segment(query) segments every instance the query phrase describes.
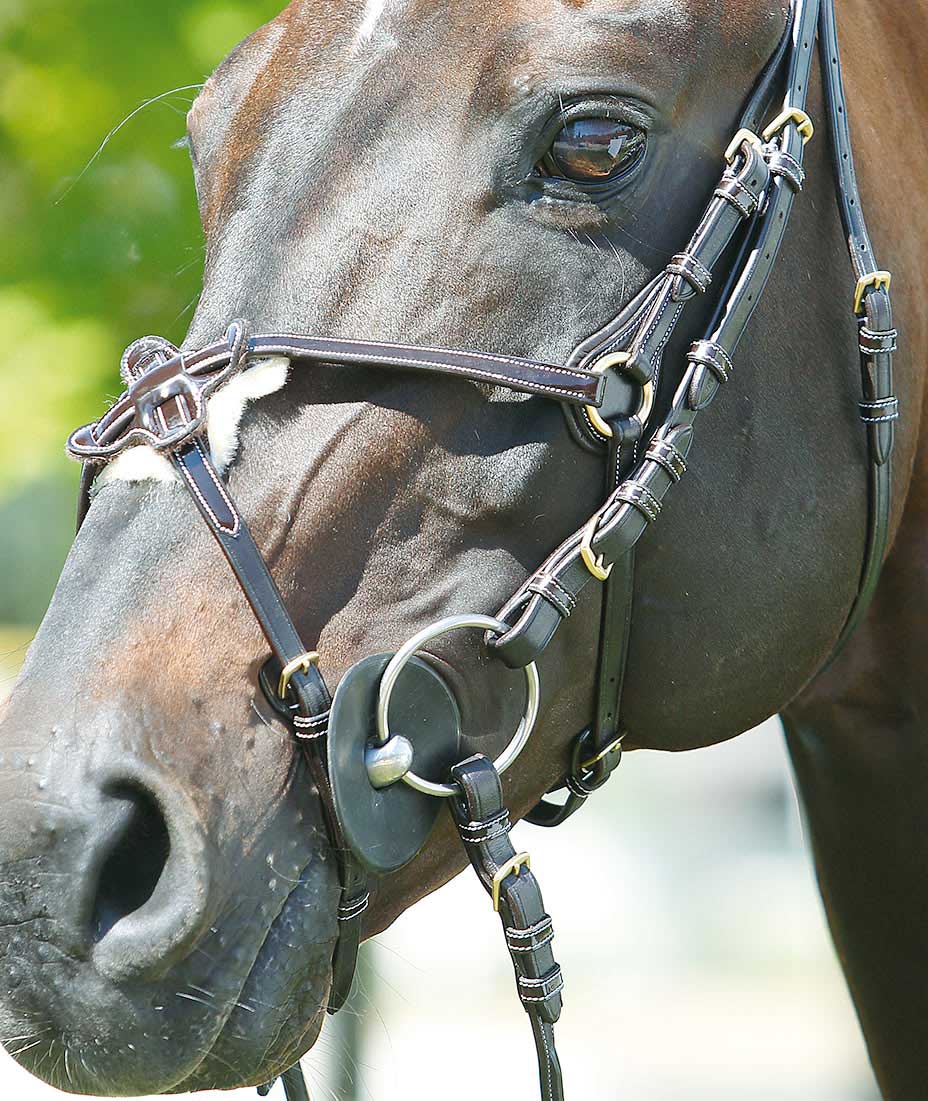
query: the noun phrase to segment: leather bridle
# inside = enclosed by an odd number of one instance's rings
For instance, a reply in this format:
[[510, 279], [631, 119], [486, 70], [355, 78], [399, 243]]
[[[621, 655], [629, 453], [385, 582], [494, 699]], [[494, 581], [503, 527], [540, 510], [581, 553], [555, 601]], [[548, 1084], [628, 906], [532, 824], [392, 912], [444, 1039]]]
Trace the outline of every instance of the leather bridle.
[[[233, 322], [224, 340], [197, 351], [182, 351], [160, 338], [148, 337], [130, 346], [121, 364], [127, 391], [100, 421], [74, 432], [69, 452], [84, 463], [78, 523], [87, 513], [95, 470], [131, 446], [144, 444], [169, 457], [224, 553], [270, 645], [273, 656], [262, 672], [263, 689], [302, 747], [322, 801], [333, 850], [338, 856], [342, 891], [329, 1011], [340, 1009], [350, 990], [367, 896], [367, 868], [383, 868], [342, 828], [351, 810], [334, 795], [330, 764], [337, 723], [329, 730], [331, 699], [315, 654], [307, 650], [284, 605], [270, 571], [204, 445], [209, 396], [255, 359], [278, 354], [305, 365], [331, 363], [449, 375], [560, 402], [577, 443], [606, 457], [606, 499], [587, 523], [558, 546], [503, 607], [485, 638], [488, 648], [512, 668], [530, 668], [591, 583], [603, 585], [595, 715], [574, 742], [565, 803], [542, 801], [527, 817], [538, 825], [555, 826], [577, 810], [617, 767], [622, 753], [622, 692], [630, 633], [635, 543], [660, 514], [666, 494], [685, 474], [697, 418], [733, 374], [735, 350], [766, 286], [804, 180], [803, 147], [814, 131], [805, 107], [817, 30], [839, 208], [857, 281], [853, 306], [858, 328], [862, 389], [860, 416], [865, 425], [869, 466], [868, 533], [858, 594], [837, 646], [841, 647], [861, 620], [876, 587], [888, 540], [894, 423], [900, 414], [892, 383], [892, 357], [897, 345], [889, 296], [890, 274], [877, 268], [855, 178], [832, 0], [792, 0], [789, 27], [752, 93], [726, 155], [725, 168], [694, 234], [683, 251], [608, 324], [582, 343], [563, 367], [487, 353], [292, 335], [253, 335], [244, 321]], [[558, 1101], [564, 1094], [552, 1031], [561, 1009], [562, 974], [552, 955], [553, 930], [526, 855], [514, 852], [497, 768], [479, 754], [450, 768], [452, 813], [471, 861], [501, 916], [521, 998], [534, 1028], [543, 1101]], [[653, 424], [654, 396], [663, 381], [665, 348], [688, 305], [708, 294], [721, 269], [725, 275], [705, 337], [692, 344], [664, 419]], [[386, 734], [368, 766], [372, 790], [409, 781], [413, 749]], [[449, 619], [426, 630], [427, 639], [463, 623]], [[298, 1096], [300, 1084], [291, 1071], [285, 1079], [291, 1097]], [[424, 838], [395, 860], [410, 860]], [[520, 731], [523, 744], [531, 729], [528, 714]], [[769, 107], [781, 95], [782, 111]]]

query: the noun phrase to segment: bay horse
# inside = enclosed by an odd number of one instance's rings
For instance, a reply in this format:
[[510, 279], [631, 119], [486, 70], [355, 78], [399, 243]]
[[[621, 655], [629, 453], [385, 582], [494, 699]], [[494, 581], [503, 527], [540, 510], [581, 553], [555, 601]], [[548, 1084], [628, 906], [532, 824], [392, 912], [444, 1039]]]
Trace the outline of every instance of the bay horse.
[[[560, 0], [458, 4], [424, 0], [296, 0], [231, 54], [207, 83], [189, 115], [189, 142], [207, 247], [203, 293], [184, 347], [198, 350], [243, 316], [259, 331], [458, 348], [560, 364], [663, 270], [704, 209], [744, 104], [783, 40], [791, 6], [783, 0]], [[23, 1066], [59, 1088], [113, 1096], [262, 1084], [288, 1068], [316, 1041], [329, 999], [341, 888], [318, 783], [260, 684], [267, 643], [170, 464], [144, 450], [113, 463], [103, 478], [2, 720], [0, 827], [0, 1033]], [[841, 653], [834, 652], [858, 590], [868, 520], [867, 451], [860, 419], [853, 295], [825, 140], [808, 144], [805, 187], [768, 289], [739, 351], [736, 379], [704, 418], [686, 480], [638, 548], [623, 710], [624, 749], [686, 750], [721, 742], [781, 712], [807, 813], [828, 916], [884, 1097], [922, 1098], [928, 1076], [925, 904], [928, 899], [928, 754], [924, 739], [928, 461], [920, 433], [926, 340], [921, 254], [928, 216], [920, 198], [928, 164], [911, 122], [924, 117], [928, 5], [838, 4], [861, 187], [878, 251], [891, 257], [900, 345], [889, 552], [871, 608]], [[499, 607], [559, 539], [582, 527], [602, 504], [602, 457], [577, 447], [555, 405], [471, 381], [327, 365], [304, 373], [271, 356], [210, 404], [210, 447], [303, 636], [315, 639], [333, 685], [363, 656], [394, 651], [426, 624], [456, 611]], [[526, 814], [568, 771], [576, 728], [594, 708], [599, 594], [589, 586], [539, 661], [544, 689], [539, 724], [504, 789], [514, 818]], [[466, 752], [498, 754], [522, 708], [521, 679], [457, 636], [435, 655], [461, 710]], [[375, 880], [362, 931], [371, 937], [465, 864], [454, 823], [442, 817], [412, 864]], [[708, 297], [667, 344], [666, 361], [679, 364], [711, 310]], [[808, 90], [811, 117], [823, 116], [818, 72]]]

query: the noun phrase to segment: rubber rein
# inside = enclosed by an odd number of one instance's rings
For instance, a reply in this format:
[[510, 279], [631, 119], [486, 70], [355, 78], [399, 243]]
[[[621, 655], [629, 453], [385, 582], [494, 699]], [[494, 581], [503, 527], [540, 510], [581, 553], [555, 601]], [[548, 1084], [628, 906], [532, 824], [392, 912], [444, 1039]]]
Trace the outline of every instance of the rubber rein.
[[[622, 757], [621, 701], [630, 626], [635, 543], [659, 517], [667, 493], [685, 474], [698, 414], [709, 406], [734, 372], [734, 353], [766, 285], [804, 181], [803, 149], [814, 133], [805, 106], [817, 30], [838, 202], [857, 283], [853, 306], [858, 326], [862, 395], [860, 405], [869, 462], [868, 531], [859, 591], [838, 645], [842, 646], [864, 614], [875, 589], [887, 543], [891, 497], [891, 457], [898, 404], [892, 386], [892, 356], [897, 346], [889, 295], [891, 275], [878, 268], [864, 220], [855, 176], [835, 25], [834, 0], [793, 0], [788, 29], [753, 92], [726, 153], [724, 169], [694, 236], [661, 274], [560, 366], [486, 353], [293, 335], [253, 335], [242, 321], [232, 323], [224, 340], [198, 351], [181, 351], [160, 338], [148, 337], [130, 346], [121, 363], [127, 391], [101, 420], [72, 434], [68, 450], [84, 464], [78, 522], [87, 514], [93, 477], [101, 464], [140, 444], [169, 457], [237, 577], [273, 653], [260, 675], [264, 691], [299, 743], [319, 791], [342, 886], [329, 1012], [342, 1007], [351, 987], [371, 874], [384, 875], [410, 861], [425, 843], [445, 796], [471, 863], [501, 918], [519, 993], [534, 1032], [543, 1101], [558, 1101], [565, 1095], [552, 1030], [561, 1012], [563, 979], [552, 952], [553, 929], [527, 854], [514, 851], [499, 777], [529, 739], [539, 707], [537, 659], [590, 584], [603, 586], [595, 715], [574, 742], [566, 802], [543, 801], [528, 817], [538, 825], [560, 824], [605, 783]], [[300, 364], [333, 363], [457, 377], [560, 402], [577, 443], [605, 457], [604, 502], [587, 523], [558, 546], [495, 616], [461, 615], [427, 626], [394, 655], [368, 656], [345, 674], [333, 702], [320, 670], [320, 657], [301, 640], [259, 549], [212, 461], [205, 443], [209, 397], [257, 358], [281, 354]], [[453, 692], [416, 653], [436, 637], [461, 627], [482, 629], [490, 652], [526, 675], [527, 703], [519, 728], [496, 763], [480, 755], [460, 761], [458, 716]], [[706, 295], [717, 279], [722, 289], [705, 336], [690, 347], [666, 417], [652, 423], [667, 342], [690, 303]], [[428, 722], [429, 744], [417, 746], [390, 729], [399, 714]], [[300, 1101], [307, 1095], [298, 1066], [283, 1077], [289, 1099]]]

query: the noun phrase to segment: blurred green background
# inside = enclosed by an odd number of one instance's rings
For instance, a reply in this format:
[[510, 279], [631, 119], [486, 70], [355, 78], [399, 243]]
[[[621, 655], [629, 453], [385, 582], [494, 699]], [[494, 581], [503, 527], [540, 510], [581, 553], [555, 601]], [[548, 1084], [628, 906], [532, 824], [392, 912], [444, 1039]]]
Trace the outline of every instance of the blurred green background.
[[77, 470], [64, 456], [63, 443], [71, 428], [95, 418], [118, 389], [118, 358], [128, 342], [151, 331], [178, 341], [183, 335], [202, 283], [202, 241], [188, 154], [175, 144], [185, 133], [185, 115], [200, 83], [236, 43], [284, 7], [282, 0], [163, 0], [128, 3], [118, 0], [0, 0], [0, 332], [0, 561], [0, 625], [27, 630], [40, 620], [71, 540]]

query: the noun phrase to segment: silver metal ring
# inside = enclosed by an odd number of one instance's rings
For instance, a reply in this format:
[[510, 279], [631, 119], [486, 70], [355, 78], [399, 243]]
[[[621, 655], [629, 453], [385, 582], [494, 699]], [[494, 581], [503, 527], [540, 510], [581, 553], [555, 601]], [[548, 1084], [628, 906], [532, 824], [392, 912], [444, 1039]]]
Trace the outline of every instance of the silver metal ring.
[[[464, 614], [446, 617], [424, 628], [407, 641], [396, 653], [387, 666], [381, 679], [376, 713], [377, 740], [384, 745], [391, 737], [388, 720], [389, 704], [395, 684], [402, 670], [412, 657], [429, 643], [446, 634], [459, 629], [479, 629], [501, 635], [510, 629], [508, 624], [493, 617], [475, 614], [469, 615]], [[518, 757], [528, 740], [537, 720], [540, 694], [540, 680], [536, 664], [533, 662], [524, 667], [527, 695], [525, 711], [512, 739], [493, 764], [499, 773], [505, 772]], [[430, 782], [409, 771], [401, 779], [411, 787], [425, 794], [440, 797], [448, 797], [458, 794], [458, 785]]]

